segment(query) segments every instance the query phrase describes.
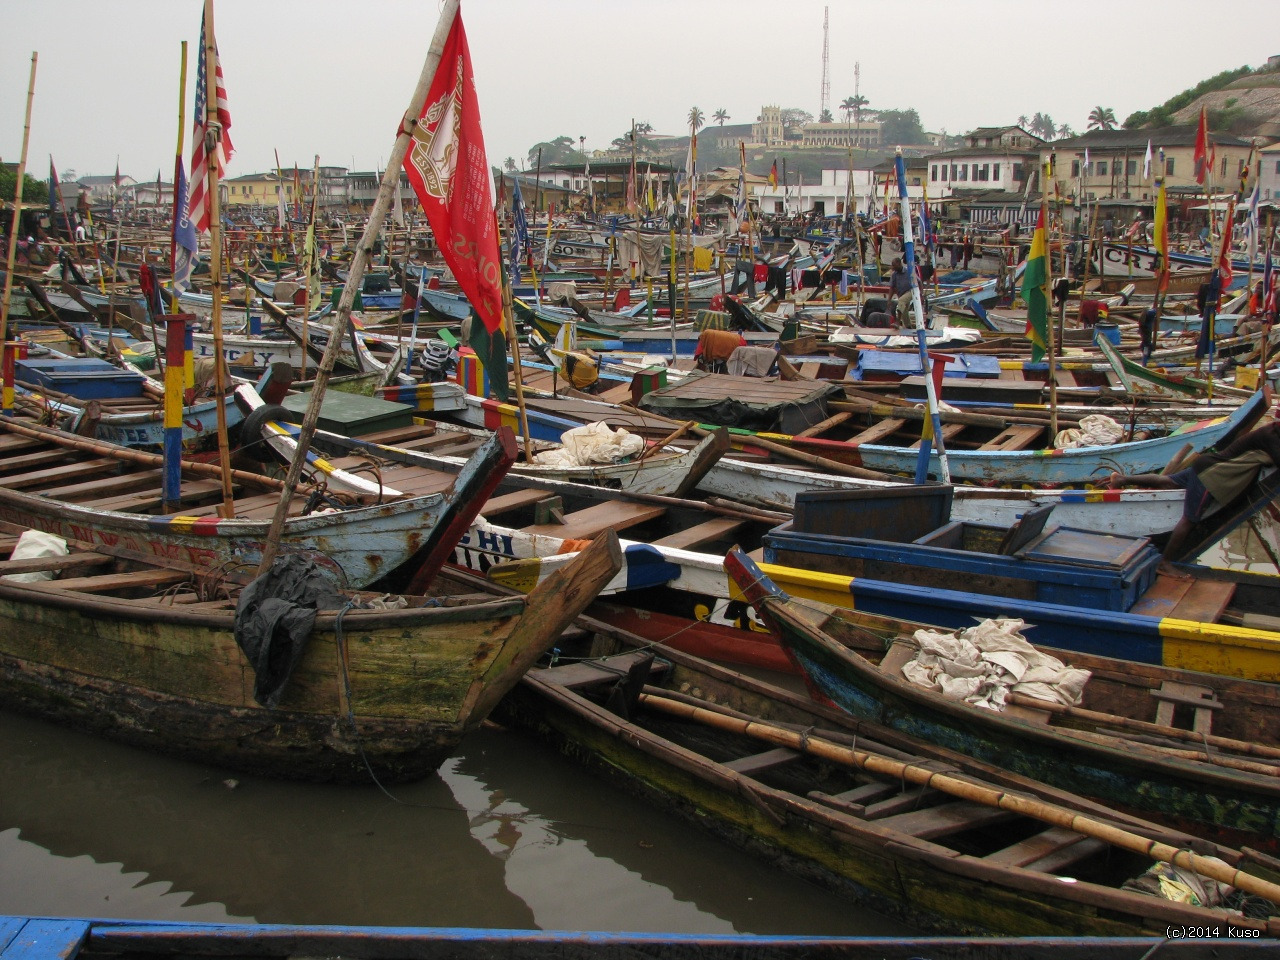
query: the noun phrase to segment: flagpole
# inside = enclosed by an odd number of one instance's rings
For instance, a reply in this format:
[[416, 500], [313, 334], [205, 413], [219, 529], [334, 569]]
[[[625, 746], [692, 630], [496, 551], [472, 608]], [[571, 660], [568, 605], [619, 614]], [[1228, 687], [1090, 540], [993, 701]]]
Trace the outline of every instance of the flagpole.
[[206, 176], [210, 217], [210, 280], [212, 291], [212, 329], [214, 350], [217, 427], [223, 502], [219, 512], [223, 518], [235, 517], [225, 403], [226, 388], [224, 348], [221, 308], [222, 284], [222, 238], [218, 172], [219, 143], [221, 136], [218, 116], [217, 72], [218, 64], [214, 23], [213, 0], [204, 0], [205, 31], [202, 40], [204, 46], [206, 115], [205, 122], [206, 150]]
[[[6, 269], [3, 290], [3, 297], [0, 301], [0, 344], [7, 358], [13, 357], [9, 346], [9, 316], [18, 238], [21, 230], [20, 219], [24, 191], [25, 173], [38, 54], [32, 53], [24, 123], [24, 131], [15, 187], [15, 198], [12, 206]], [[13, 415], [14, 367], [7, 361], [3, 366], [3, 383], [0, 387], [0, 406], [3, 410], [3, 415]]]
[[[3, 299], [0, 305], [0, 342], [7, 343], [9, 336], [8, 324], [18, 237], [21, 231], [20, 215], [23, 204], [24, 185], [38, 54], [32, 53], [24, 123], [24, 131], [16, 182], [7, 255], [7, 267], [3, 291]], [[13, 388], [13, 383], [5, 382], [4, 389], [10, 392]]]
[[[1048, 375], [1050, 418], [1050, 442], [1047, 446], [1051, 447], [1058, 433], [1058, 402], [1057, 397], [1055, 336], [1051, 334], [1046, 337], [1046, 351], [1048, 363]], [[1053, 165], [1052, 160], [1043, 167], [1043, 186], [1041, 204], [1041, 217], [1045, 226], [1045, 274], [1042, 286], [1042, 295], [1047, 305], [1050, 301], [1051, 286], [1050, 281], [1052, 259], [1049, 251], [1048, 238], [1049, 231], [1048, 194], [1048, 181], [1052, 179]], [[1046, 328], [1049, 320], [1046, 313]]]
[[[172, 216], [170, 250], [170, 271], [175, 305], [178, 293], [176, 282], [177, 270], [176, 250], [177, 246], [176, 237], [183, 199], [179, 195], [177, 169], [183, 162], [187, 65], [187, 40], [181, 42], [178, 113], [179, 118], [177, 142], [175, 158], [174, 203]], [[161, 201], [158, 189], [157, 196], [157, 207]]]
[[[498, 270], [502, 277], [502, 300], [503, 322], [506, 329], [511, 353], [519, 422], [524, 443], [525, 463], [533, 465], [533, 458], [524, 389], [520, 348], [516, 333], [512, 306], [511, 287], [505, 270]], [[493, 213], [496, 236], [500, 236], [501, 231], [496, 208]]]
[[902, 150], [898, 146], [895, 157], [895, 169], [898, 181], [904, 257], [907, 274], [909, 278], [919, 354], [925, 383], [931, 438], [921, 437], [920, 462], [917, 468], [916, 483], [923, 483], [927, 477], [931, 446], [935, 446], [940, 460], [940, 471], [942, 482], [951, 483], [948, 459], [941, 429], [938, 392], [930, 368], [927, 344], [926, 323], [919, 285], [915, 269], [915, 248], [910, 213], [904, 161]]
[[327, 345], [315, 378], [311, 398], [297, 438], [297, 450], [291, 463], [263, 550], [260, 573], [268, 569], [277, 552], [290, 500], [299, 480], [319, 417], [321, 402], [338, 355], [342, 332], [347, 328], [356, 292], [360, 288], [374, 242], [391, 202], [394, 186], [411, 141], [411, 132], [419, 117], [434, 75], [439, 65], [449, 30], [458, 12], [459, 0], [445, 0], [419, 79], [406, 111], [364, 231], [355, 251], [339, 302]]

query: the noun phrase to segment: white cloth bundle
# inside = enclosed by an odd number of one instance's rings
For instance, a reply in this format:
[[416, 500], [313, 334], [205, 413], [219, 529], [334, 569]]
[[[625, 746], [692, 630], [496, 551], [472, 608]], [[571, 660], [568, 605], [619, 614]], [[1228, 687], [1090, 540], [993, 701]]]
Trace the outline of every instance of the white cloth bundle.
[[1019, 619], [989, 619], [965, 630], [948, 633], [922, 629], [913, 634], [920, 651], [914, 659], [903, 665], [902, 673], [911, 682], [987, 709], [1002, 710], [1009, 691], [1070, 706], [1079, 704], [1084, 686], [1091, 675], [1089, 671], [1068, 667], [1055, 658], [1041, 652], [1025, 640], [1020, 632], [1026, 623]]
[[560, 448], [536, 454], [533, 459], [537, 464], [549, 466], [562, 467], [611, 464], [621, 461], [642, 451], [645, 447], [644, 439], [623, 429], [613, 430], [604, 422], [597, 422], [568, 430], [562, 435]]

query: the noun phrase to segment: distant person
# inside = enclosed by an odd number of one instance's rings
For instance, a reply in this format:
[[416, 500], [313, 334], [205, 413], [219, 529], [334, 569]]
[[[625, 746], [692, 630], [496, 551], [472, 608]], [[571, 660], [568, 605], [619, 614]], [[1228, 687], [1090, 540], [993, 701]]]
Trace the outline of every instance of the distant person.
[[1170, 475], [1150, 473], [1127, 475], [1117, 472], [1111, 473], [1108, 484], [1113, 489], [1132, 487], [1182, 488], [1186, 491], [1182, 515], [1171, 532], [1163, 554], [1162, 573], [1185, 579], [1186, 575], [1171, 569], [1167, 562], [1179, 556], [1193, 525], [1203, 518], [1211, 505], [1225, 506], [1246, 490], [1257, 479], [1263, 467], [1280, 467], [1280, 421], [1273, 416], [1272, 421], [1251, 431], [1233, 442], [1220, 452], [1204, 452], [1196, 455], [1188, 466]]
[[1154, 345], [1157, 325], [1157, 309], [1153, 306], [1144, 311], [1139, 321], [1139, 330], [1141, 338], [1142, 362], [1144, 366], [1148, 365]]
[[895, 313], [901, 322], [910, 309], [911, 303], [911, 278], [905, 269], [902, 258], [895, 258], [891, 265], [892, 270], [889, 280], [890, 300], [895, 302]]

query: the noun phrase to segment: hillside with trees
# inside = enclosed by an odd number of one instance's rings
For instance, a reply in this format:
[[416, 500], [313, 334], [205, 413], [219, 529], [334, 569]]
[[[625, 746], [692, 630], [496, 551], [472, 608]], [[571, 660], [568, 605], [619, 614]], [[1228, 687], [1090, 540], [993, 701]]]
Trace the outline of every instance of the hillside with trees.
[[1240, 135], [1263, 135], [1280, 136], [1280, 70], [1264, 68], [1259, 69], [1244, 66], [1219, 73], [1176, 95], [1158, 106], [1146, 111], [1137, 111], [1125, 119], [1123, 126], [1130, 129], [1143, 127], [1195, 123], [1203, 105], [1206, 109], [1208, 123], [1211, 130]]

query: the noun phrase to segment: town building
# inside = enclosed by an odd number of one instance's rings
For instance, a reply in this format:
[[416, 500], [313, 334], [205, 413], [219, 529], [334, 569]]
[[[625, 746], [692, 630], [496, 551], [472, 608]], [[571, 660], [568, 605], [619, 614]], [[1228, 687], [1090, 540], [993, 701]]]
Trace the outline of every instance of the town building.
[[[775, 187], [763, 186], [756, 189], [753, 195], [761, 214], [774, 216], [813, 215], [824, 217], [842, 217], [846, 211], [846, 198], [851, 196], [852, 212], [864, 214], [873, 209], [880, 211], [884, 205], [884, 175], [877, 176], [874, 170], [858, 169], [852, 170], [852, 180], [848, 169], [826, 169], [821, 172], [820, 181], [815, 184], [794, 183]], [[917, 172], [914, 179], [909, 172], [907, 193], [914, 210], [923, 196], [922, 172]], [[891, 184], [889, 200], [895, 207], [899, 203], [896, 182]]]
[[1261, 149], [1258, 155], [1258, 180], [1261, 200], [1280, 201], [1280, 142]]
[[[1043, 145], [1041, 149], [1041, 163], [1054, 156], [1054, 178], [1060, 196], [1076, 201], [1090, 202], [1108, 200], [1153, 201], [1156, 193], [1155, 178], [1162, 175], [1169, 193], [1230, 192], [1238, 190], [1240, 174], [1248, 161], [1253, 144], [1249, 139], [1211, 131], [1209, 135], [1213, 164], [1208, 184], [1203, 186], [1196, 181], [1194, 160], [1197, 124], [1156, 128], [1094, 130], [1074, 138]], [[1148, 172], [1145, 162], [1149, 143], [1153, 159]]]
[[977, 128], [965, 136], [965, 146], [926, 155], [924, 159], [928, 166], [928, 191], [931, 199], [945, 199], [958, 190], [968, 191], [1021, 193], [1025, 190], [1028, 175], [1035, 171], [1045, 141], [1019, 126]]

